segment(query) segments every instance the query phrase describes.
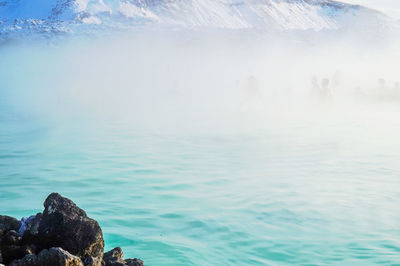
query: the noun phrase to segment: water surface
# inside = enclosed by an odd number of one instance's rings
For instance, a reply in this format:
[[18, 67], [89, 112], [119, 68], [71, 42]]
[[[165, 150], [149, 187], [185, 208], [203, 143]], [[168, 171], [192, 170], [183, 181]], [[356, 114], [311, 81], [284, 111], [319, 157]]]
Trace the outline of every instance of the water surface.
[[187, 134], [140, 131], [125, 121], [84, 119], [45, 119], [16, 109], [3, 100], [0, 111], [0, 209], [2, 214], [23, 217], [43, 210], [42, 203], [49, 193], [56, 191], [72, 199], [102, 225], [107, 249], [121, 245], [127, 257], [140, 257], [149, 265], [214, 265], [263, 264], [274, 265], [297, 264], [369, 265], [374, 264], [397, 264], [400, 260], [400, 179], [400, 143], [397, 136], [400, 132], [400, 121], [390, 116], [398, 111], [397, 106], [378, 104], [372, 112], [359, 112], [359, 116], [338, 116], [334, 119], [309, 119], [293, 120], [289, 123], [270, 121], [262, 131], [227, 133], [212, 132]]

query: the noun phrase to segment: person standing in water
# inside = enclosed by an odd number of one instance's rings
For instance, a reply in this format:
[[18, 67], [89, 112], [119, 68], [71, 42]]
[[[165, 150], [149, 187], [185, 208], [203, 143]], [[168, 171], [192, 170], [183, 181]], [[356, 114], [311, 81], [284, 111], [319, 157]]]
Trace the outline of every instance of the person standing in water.
[[332, 92], [329, 86], [330, 82], [328, 78], [324, 78], [322, 81], [321, 92], [321, 98], [325, 100], [328, 100], [332, 99]]
[[330, 99], [332, 98], [332, 94], [331, 90], [329, 86], [329, 79], [327, 78], [322, 79], [321, 84], [322, 85], [319, 84], [318, 79], [316, 76], [313, 76], [312, 81], [312, 94], [316, 99], [317, 100], [325, 100]]
[[317, 96], [319, 97], [320, 91], [321, 89], [319, 85], [318, 78], [317, 76], [313, 76], [311, 82], [312, 86], [311, 91], [312, 95]]

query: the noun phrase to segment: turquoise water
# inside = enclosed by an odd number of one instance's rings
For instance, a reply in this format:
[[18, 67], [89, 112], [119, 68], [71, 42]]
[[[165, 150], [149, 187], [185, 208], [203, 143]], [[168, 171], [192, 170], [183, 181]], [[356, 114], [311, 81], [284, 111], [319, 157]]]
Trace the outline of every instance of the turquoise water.
[[[114, 113], [110, 116], [105, 116], [95, 108], [94, 114], [80, 113], [74, 104], [63, 104], [63, 94], [54, 89], [53, 95], [60, 96], [59, 102], [45, 97], [37, 84], [43, 84], [44, 77], [36, 76], [42, 68], [35, 68], [31, 77], [35, 90], [29, 87], [29, 82], [16, 75], [6, 76], [10, 71], [3, 62], [2, 87], [0, 102], [0, 213], [17, 217], [27, 216], [43, 210], [43, 202], [47, 195], [54, 191], [72, 199], [102, 226], [107, 250], [121, 245], [127, 257], [140, 257], [148, 265], [390, 265], [400, 263], [400, 133], [399, 106], [395, 103], [356, 103], [356, 108], [333, 106], [322, 110], [317, 108], [299, 115], [298, 110], [285, 116], [268, 115], [257, 119], [256, 123], [246, 123], [246, 117], [225, 123], [216, 116], [208, 128], [201, 119], [190, 121], [185, 116], [176, 118], [175, 124], [187, 124], [187, 128], [153, 127], [136, 118], [132, 120]], [[171, 112], [154, 121], [156, 123], [177, 113]], [[105, 104], [106, 113], [115, 106]], [[30, 67], [18, 65], [15, 69]], [[216, 124], [221, 126], [214, 130]]]
[[[148, 265], [173, 265], [328, 264], [345, 265], [394, 264], [400, 262], [400, 214], [398, 210], [400, 202], [400, 165], [399, 142], [389, 142], [387, 133], [366, 131], [363, 122], [352, 126], [331, 122], [330, 130], [307, 133], [321, 126], [293, 124], [284, 132], [264, 132], [262, 136], [230, 135], [200, 135], [184, 136], [156, 134], [137, 134], [122, 124], [88, 121], [78, 123], [73, 121], [45, 122], [26, 114], [22, 115], [3, 104], [0, 117], [0, 169], [1, 173], [0, 200], [0, 213], [20, 217], [42, 211], [42, 202], [50, 192], [57, 191], [72, 199], [92, 217], [99, 221], [103, 229], [107, 248], [122, 246], [127, 256], [141, 257]], [[400, 133], [398, 122], [391, 133]]]

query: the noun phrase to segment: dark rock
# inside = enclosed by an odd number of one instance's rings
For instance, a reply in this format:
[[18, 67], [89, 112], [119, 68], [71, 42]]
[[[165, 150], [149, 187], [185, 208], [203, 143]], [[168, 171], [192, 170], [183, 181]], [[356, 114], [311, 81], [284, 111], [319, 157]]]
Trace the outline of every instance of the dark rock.
[[23, 246], [23, 250], [25, 254], [25, 255], [32, 254], [36, 254], [38, 250], [36, 246], [32, 244], [30, 245]]
[[15, 231], [13, 230], [9, 230], [0, 240], [0, 263], [3, 263], [7, 264], [13, 260], [22, 258], [26, 255], [35, 253], [36, 249], [37, 248], [33, 245], [27, 245], [29, 246], [24, 245], [19, 234]]
[[90, 265], [97, 266], [101, 265], [104, 247], [102, 231], [98, 223], [87, 216], [85, 211], [76, 206], [75, 203], [57, 193], [53, 193], [48, 196], [44, 203], [45, 208], [43, 214], [32, 221], [29, 227], [31, 228], [24, 233], [24, 242], [38, 244], [41, 249], [55, 247], [60, 247], [74, 255], [80, 257], [85, 263], [85, 265]]
[[38, 262], [37, 261], [37, 256], [33, 254], [29, 254], [27, 255], [21, 259], [14, 260], [8, 265], [11, 266], [36, 266]]
[[108, 264], [103, 264], [101, 265], [110, 266], [126, 266], [125, 262], [124, 261], [122, 262], [112, 262]]
[[0, 215], [0, 263], [9, 263], [13, 259], [17, 257], [22, 257], [25, 255], [23, 246], [21, 248], [21, 238], [17, 231], [21, 225], [20, 221], [12, 217]]
[[39, 265], [48, 266], [64, 266], [62, 265], [69, 266], [79, 266], [83, 265], [81, 259], [78, 257], [73, 255], [66, 251], [61, 248], [52, 248], [48, 250], [44, 250], [39, 253], [38, 258]]
[[91, 257], [86, 257], [83, 262], [85, 266], [93, 266], [102, 265], [102, 258], [98, 257], [94, 257], [90, 256]]
[[11, 230], [18, 231], [21, 225], [21, 222], [16, 219], [12, 217], [1, 215], [0, 216], [0, 236], [7, 231]]
[[2, 263], [8, 264], [9, 263], [13, 260], [17, 258], [17, 259], [22, 258], [26, 255], [26, 251], [24, 247], [23, 246], [11, 245], [7, 245], [2, 247]]
[[29, 218], [23, 218], [21, 221], [21, 226], [18, 232], [19, 232], [20, 235], [23, 235], [25, 232], [30, 235], [35, 236], [37, 235], [42, 214], [40, 213], [38, 213], [38, 214], [30, 216]]
[[39, 227], [42, 215], [42, 213], [39, 213], [31, 219], [28, 219], [24, 225], [22, 225], [19, 231], [20, 234], [23, 234], [23, 241], [27, 243], [30, 243], [35, 242], [38, 237], [39, 231]]
[[136, 259], [128, 259], [124, 260], [123, 257], [124, 255], [122, 249], [119, 247], [117, 247], [113, 249], [105, 253], [104, 252], [103, 261], [103, 266], [144, 266], [143, 261], [135, 258]]
[[11, 230], [6, 233], [6, 234], [2, 236], [1, 241], [1, 245], [20, 245], [21, 243], [21, 238], [19, 234], [16, 231], [12, 230]]
[[14, 260], [9, 266], [83, 266], [83, 264], [79, 257], [73, 255], [66, 251], [61, 248], [52, 248], [50, 249], [45, 249], [41, 251], [38, 255], [27, 255], [22, 259], [18, 260]]
[[124, 261], [122, 262], [112, 262], [107, 264], [103, 264], [101, 265], [110, 266], [126, 266], [125, 262]]
[[104, 247], [104, 242], [101, 228], [96, 221], [88, 217], [85, 211], [76, 206], [74, 202], [56, 193], [51, 193], [44, 202], [44, 212], [22, 219], [22, 223], [14, 218], [6, 216], [0, 216], [0, 266], [3, 264], [11, 266], [122, 266], [143, 266], [143, 261], [136, 259], [123, 259], [124, 255], [121, 248], [118, 247], [106, 252], [103, 257]]
[[17, 232], [13, 230], [11, 230], [1, 237], [0, 247], [1, 253], [1, 260], [0, 262], [3, 263], [7, 264], [16, 258], [21, 258], [25, 256], [25, 249], [22, 245], [21, 240], [21, 238]]
[[117, 247], [113, 249], [105, 253], [104, 252], [103, 261], [103, 265], [106, 266], [120, 266], [125, 265], [123, 258], [124, 255], [122, 249], [119, 247]]
[[135, 258], [133, 259], [126, 259], [125, 262], [126, 266], [144, 266], [144, 262], [142, 260]]

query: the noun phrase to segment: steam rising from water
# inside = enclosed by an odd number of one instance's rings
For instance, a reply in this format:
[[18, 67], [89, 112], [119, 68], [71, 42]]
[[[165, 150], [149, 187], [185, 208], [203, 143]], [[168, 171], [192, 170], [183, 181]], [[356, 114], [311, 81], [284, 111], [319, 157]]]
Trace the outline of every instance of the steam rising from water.
[[44, 197], [51, 191], [57, 191], [73, 199], [102, 225], [107, 250], [121, 245], [127, 257], [141, 257], [148, 265], [189, 264], [215, 265], [266, 264], [396, 264], [399, 260], [399, 211], [400, 141], [399, 98], [394, 85], [399, 67], [398, 43], [390, 38], [377, 42], [362, 42], [336, 35], [328, 36], [321, 33], [299, 37], [267, 36], [246, 33], [210, 34], [179, 32], [138, 32], [131, 36], [115, 36], [90, 41], [75, 40], [52, 47], [39, 44], [14, 44], [0, 49], [0, 207], [2, 213], [18, 217], [29, 215], [40, 207]]
[[[265, 38], [253, 34], [235, 33], [217, 37], [211, 34], [175, 33], [166, 34], [137, 32], [134, 36], [111, 37], [89, 41], [76, 40], [54, 47], [35, 45], [19, 45], [1, 48], [0, 101], [4, 104], [10, 105], [19, 112], [41, 119], [58, 121], [82, 119], [88, 121], [110, 121], [123, 122], [137, 130], [179, 133], [247, 133], [262, 132], [289, 123], [303, 121], [333, 121], [346, 119], [350, 117], [367, 119], [370, 114], [386, 110], [383, 116], [390, 120], [400, 104], [400, 99], [397, 82], [400, 54], [392, 37], [385, 43], [362, 43], [349, 40], [316, 40], [308, 42], [301, 39], [281, 37]], [[328, 96], [320, 91], [323, 87], [330, 91]]]

